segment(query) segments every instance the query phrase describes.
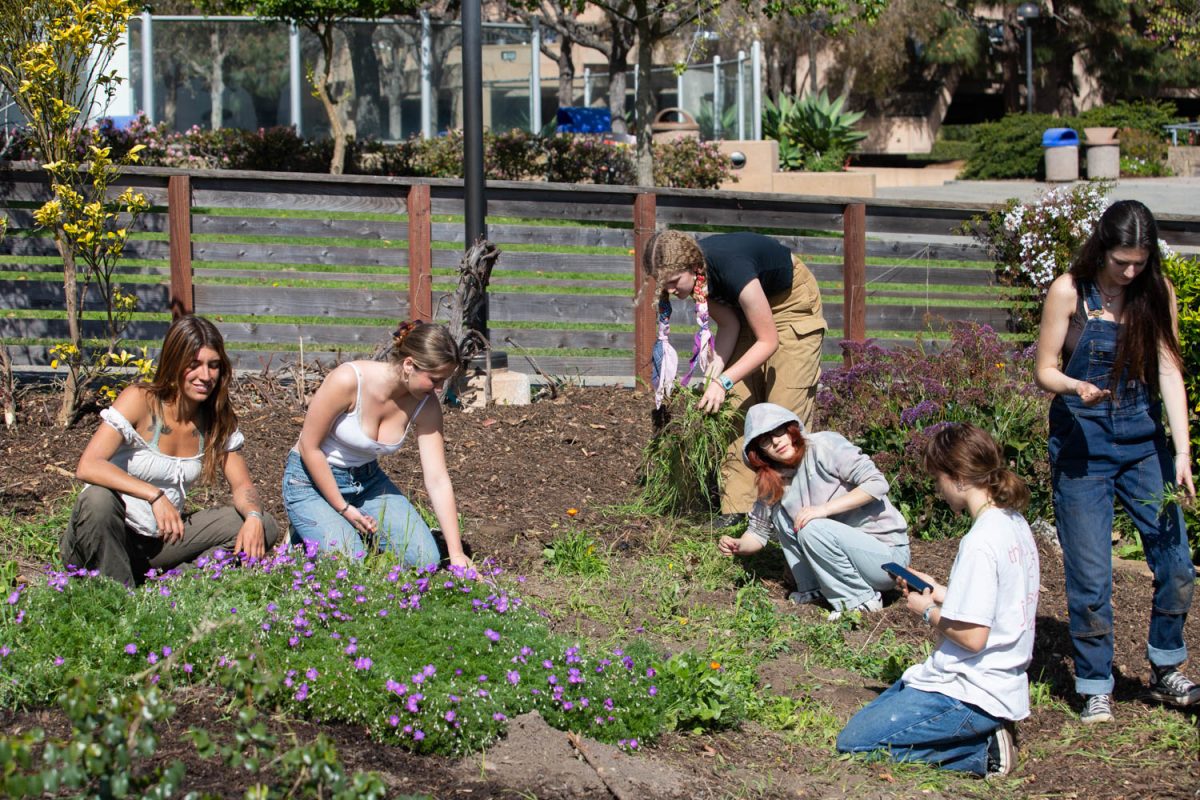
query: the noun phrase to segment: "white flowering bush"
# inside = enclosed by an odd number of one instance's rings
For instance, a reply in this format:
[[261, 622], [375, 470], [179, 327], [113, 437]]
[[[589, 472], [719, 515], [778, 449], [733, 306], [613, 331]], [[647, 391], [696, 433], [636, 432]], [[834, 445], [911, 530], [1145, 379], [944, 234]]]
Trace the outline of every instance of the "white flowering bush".
[[1091, 233], [1097, 221], [1109, 203], [1107, 196], [1111, 184], [1101, 180], [1073, 186], [1050, 189], [1031, 202], [1009, 200], [1003, 210], [974, 218], [966, 227], [997, 261], [997, 278], [1000, 284], [1014, 289], [1010, 295], [1013, 331], [1030, 332], [1036, 328], [1041, 305], [1051, 282], [1059, 275], [1067, 271], [1075, 254]]

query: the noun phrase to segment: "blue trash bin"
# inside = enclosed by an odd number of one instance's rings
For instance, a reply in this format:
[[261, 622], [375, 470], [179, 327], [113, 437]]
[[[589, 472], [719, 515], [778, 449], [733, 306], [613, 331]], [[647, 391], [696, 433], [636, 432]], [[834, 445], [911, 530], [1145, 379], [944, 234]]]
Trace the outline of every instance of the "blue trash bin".
[[1071, 182], [1079, 179], [1079, 137], [1076, 131], [1070, 128], [1051, 128], [1043, 132], [1042, 143], [1045, 153], [1045, 178], [1047, 182]]

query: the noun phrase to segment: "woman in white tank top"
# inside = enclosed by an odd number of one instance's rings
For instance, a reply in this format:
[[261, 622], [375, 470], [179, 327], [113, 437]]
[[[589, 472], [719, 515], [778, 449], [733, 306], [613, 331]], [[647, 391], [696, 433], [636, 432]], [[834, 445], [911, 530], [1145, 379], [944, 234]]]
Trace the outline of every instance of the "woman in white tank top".
[[442, 411], [436, 395], [458, 368], [461, 351], [445, 327], [417, 322], [401, 325], [386, 362], [356, 361], [340, 365], [327, 376], [309, 406], [298, 442], [289, 455], [283, 479], [283, 497], [292, 527], [292, 539], [323, 550], [356, 554], [371, 549], [391, 552], [413, 567], [439, 562], [439, 553], [431, 531], [419, 513], [379, 467], [378, 457], [398, 451], [411, 431], [417, 440], [425, 486], [453, 565], [465, 566], [468, 562], [461, 543], [455, 497], [445, 461]]

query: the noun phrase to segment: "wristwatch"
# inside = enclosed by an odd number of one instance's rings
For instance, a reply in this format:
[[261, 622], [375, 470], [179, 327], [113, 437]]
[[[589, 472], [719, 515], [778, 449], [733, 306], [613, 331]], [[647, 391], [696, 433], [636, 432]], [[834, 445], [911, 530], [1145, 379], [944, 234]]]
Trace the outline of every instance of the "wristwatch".
[[726, 392], [731, 391], [735, 383], [726, 375], [722, 374], [716, 379]]
[[933, 610], [939, 604], [935, 603], [931, 603], [924, 611], [922, 615], [924, 622], [928, 625], [932, 627], [933, 623], [931, 618], [931, 614]]

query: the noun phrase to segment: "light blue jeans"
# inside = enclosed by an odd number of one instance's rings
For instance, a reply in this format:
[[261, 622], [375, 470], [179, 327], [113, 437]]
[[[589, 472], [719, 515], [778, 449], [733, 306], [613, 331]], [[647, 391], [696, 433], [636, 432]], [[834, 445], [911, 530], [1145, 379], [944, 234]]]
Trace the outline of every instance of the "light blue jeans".
[[987, 752], [990, 736], [1004, 723], [980, 709], [942, 694], [906, 687], [902, 681], [897, 682], [853, 716], [837, 738], [837, 751], [844, 753], [861, 753], [883, 751], [896, 761], [921, 761], [944, 769], [967, 772], [982, 776], [987, 774]]
[[[378, 522], [373, 547], [400, 556], [407, 566], [420, 566], [438, 563], [440, 559], [435, 540], [429, 528], [416, 510], [380, 468], [376, 460], [360, 467], [352, 468], [330, 467], [341, 495], [349, 503]], [[291, 525], [293, 543], [317, 542], [322, 551], [338, 551], [354, 554], [365, 551], [368, 547], [357, 530], [328, 503], [316, 489], [300, 455], [294, 451], [289, 454], [283, 477], [283, 499]]]
[[777, 532], [785, 557], [795, 579], [798, 593], [804, 594], [818, 591], [837, 610], [854, 609], [875, 598], [876, 593], [895, 588], [894, 579], [880, 568], [882, 564], [892, 561], [906, 567], [910, 560], [909, 544], [889, 546], [870, 534], [832, 519], [815, 519], [798, 531]]

